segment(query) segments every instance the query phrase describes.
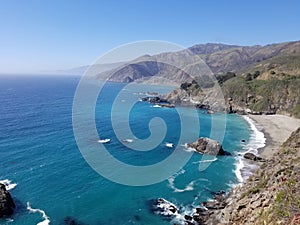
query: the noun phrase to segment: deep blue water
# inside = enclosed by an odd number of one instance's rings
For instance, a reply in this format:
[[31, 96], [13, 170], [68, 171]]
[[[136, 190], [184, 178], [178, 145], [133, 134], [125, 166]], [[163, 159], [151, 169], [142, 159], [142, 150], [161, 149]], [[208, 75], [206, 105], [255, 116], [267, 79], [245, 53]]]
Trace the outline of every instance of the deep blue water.
[[[37, 224], [42, 221], [47, 224], [40, 213], [32, 213], [26, 208], [28, 202], [32, 208], [44, 210], [52, 225], [61, 224], [67, 216], [73, 217], [87, 225], [144, 224], [171, 224], [159, 215], [154, 215], [149, 204], [150, 199], [162, 197], [186, 209], [212, 197], [210, 191], [229, 190], [232, 185], [238, 182], [235, 172], [237, 160], [234, 156], [217, 157], [216, 161], [211, 162], [208, 168], [203, 171], [199, 171], [199, 162], [202, 158], [201, 154], [194, 153], [188, 163], [175, 174], [161, 182], [146, 186], [131, 186], [115, 183], [101, 176], [90, 167], [81, 154], [78, 148], [74, 137], [72, 125], [72, 107], [74, 94], [79, 81], [79, 77], [47, 76], [0, 76], [0, 160], [0, 180], [8, 179], [13, 184], [18, 184], [10, 191], [17, 204], [16, 213], [9, 219], [0, 220], [0, 224], [25, 225]], [[117, 159], [130, 165], [140, 166], [151, 165], [169, 157], [174, 150], [165, 146], [165, 142], [172, 142], [184, 151], [183, 143], [194, 141], [193, 136], [209, 136], [212, 118], [221, 118], [225, 115], [210, 115], [200, 110], [196, 112], [200, 122], [199, 131], [186, 131], [182, 142], [178, 144], [178, 139], [181, 134], [180, 117], [175, 109], [165, 108], [156, 108], [145, 102], [139, 102], [138, 99], [145, 95], [138, 93], [139, 88], [133, 86], [126, 88], [124, 84], [108, 83], [102, 91], [97, 103], [95, 113], [97, 130], [101, 138], [110, 138], [111, 142], [105, 145], [111, 155]], [[160, 117], [166, 122], [167, 133], [164, 139], [153, 150], [145, 152], [131, 150], [118, 140], [112, 128], [110, 117], [112, 103], [121, 88], [125, 90], [118, 104], [124, 104], [124, 108], [131, 99], [136, 101], [130, 112], [129, 123], [132, 131], [135, 136], [142, 139], [149, 137], [150, 133], [148, 125], [151, 118]], [[250, 128], [248, 122], [238, 115], [226, 115], [226, 130], [223, 145], [225, 150], [235, 154], [245, 147], [240, 139], [250, 140]], [[157, 91], [165, 94], [170, 88], [156, 86], [152, 87], [143, 86], [144, 91]], [[122, 128], [124, 112], [119, 109], [115, 121]], [[193, 116], [190, 108], [179, 108], [186, 117]], [[112, 165], [111, 170], [112, 174], [119, 169]], [[97, 143], [97, 140], [90, 139], [87, 143]], [[150, 180], [152, 174], [145, 174]], [[82, 136], [89, 134], [83, 130]], [[190, 124], [195, 119], [191, 117]], [[126, 178], [126, 171], [122, 172]]]

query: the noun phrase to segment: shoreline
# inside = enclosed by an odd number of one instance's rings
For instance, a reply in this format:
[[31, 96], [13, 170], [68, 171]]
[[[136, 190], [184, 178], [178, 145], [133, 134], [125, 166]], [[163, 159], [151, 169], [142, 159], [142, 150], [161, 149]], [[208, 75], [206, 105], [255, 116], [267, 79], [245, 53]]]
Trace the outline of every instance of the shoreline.
[[266, 140], [264, 147], [257, 150], [260, 156], [266, 159], [270, 159], [279, 149], [283, 142], [284, 142], [288, 139], [292, 132], [296, 130], [300, 125], [300, 119], [295, 118], [284, 115], [246, 115], [251, 119], [255, 121], [261, 128]]

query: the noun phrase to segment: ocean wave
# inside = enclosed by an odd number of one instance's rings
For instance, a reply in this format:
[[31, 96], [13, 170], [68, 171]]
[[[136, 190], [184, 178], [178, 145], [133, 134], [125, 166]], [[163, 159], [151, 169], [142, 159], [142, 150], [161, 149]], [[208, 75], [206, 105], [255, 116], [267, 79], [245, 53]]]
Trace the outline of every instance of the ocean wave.
[[[185, 214], [186, 215], [194, 215], [192, 214], [196, 213], [196, 209], [194, 207], [184, 206], [180, 206], [180, 212], [176, 212], [178, 213], [174, 214], [174, 218], [171, 221], [172, 224], [186, 224]], [[197, 223], [193, 223], [191, 224], [195, 224]], [[193, 222], [195, 221], [190, 221]]]
[[50, 223], [50, 219], [46, 214], [44, 210], [31, 208], [30, 204], [31, 203], [27, 202], [27, 210], [28, 210], [33, 213], [39, 213], [41, 214], [43, 219], [45, 220], [36, 224], [38, 225], [49, 225]]
[[131, 143], [135, 140], [131, 139], [123, 139], [122, 142], [129, 143]]
[[8, 189], [8, 191], [13, 189], [18, 185], [16, 183], [12, 183], [12, 181], [8, 179], [3, 179], [5, 180], [0, 180], [0, 183], [4, 184], [6, 188], [7, 191]]
[[6, 221], [7, 223], [11, 223], [15, 221], [14, 220], [10, 218], [7, 218]]
[[239, 155], [236, 163], [235, 166], [236, 167], [235, 170], [236, 171], [234, 171], [239, 183], [242, 183], [244, 179], [243, 180], [242, 171], [241, 173], [243, 166], [244, 168], [244, 161], [242, 157], [240, 156]]
[[171, 202], [163, 198], [159, 198], [156, 202], [155, 209], [155, 213], [166, 217], [170, 219], [172, 224], [186, 224], [185, 221], [186, 223], [185, 215], [190, 215], [196, 212], [195, 208], [190, 206], [178, 206]]
[[194, 186], [196, 181], [191, 181], [185, 188], [181, 189], [180, 189], [176, 187], [174, 181], [176, 180], [174, 179], [176, 178], [172, 177], [168, 179], [169, 185], [170, 188], [174, 190], [172, 191], [179, 193], [183, 192], [190, 191], [194, 190]]
[[250, 152], [254, 154], [258, 154], [259, 153], [258, 150], [264, 147], [266, 142], [266, 139], [263, 132], [262, 133], [261, 129], [257, 123], [255, 122], [250, 118], [246, 116], [244, 116], [244, 119], [249, 123], [251, 131], [252, 131], [250, 137], [249, 142], [244, 148], [245, 152], [244, 153]]
[[190, 182], [184, 189], [180, 189], [176, 187], [174, 182], [176, 178], [180, 175], [184, 174], [186, 170], [182, 169], [180, 171], [176, 173], [172, 176], [169, 178], [168, 179], [169, 187], [175, 192], [181, 193], [180, 192], [190, 191], [194, 190], [194, 187], [195, 181]]
[[243, 152], [242, 150], [241, 155], [237, 156], [237, 161], [235, 165], [235, 167], [236, 167], [234, 171], [239, 183], [241, 183], [246, 179], [254, 172], [257, 167], [257, 166], [246, 161], [243, 157], [244, 154], [249, 152], [250, 153], [254, 153], [252, 154], [258, 155], [260, 149], [264, 147], [266, 142], [266, 139], [258, 124], [257, 124], [250, 118], [246, 116], [242, 117], [247, 121], [250, 126], [251, 132], [249, 142], [243, 148]]
[[161, 106], [156, 104], [156, 105], [151, 106], [154, 108], [161, 108]]
[[193, 164], [197, 164], [204, 163], [213, 162], [219, 159], [216, 157], [213, 159], [202, 160], [195, 162], [193, 162]]
[[184, 147], [184, 150], [188, 152], [195, 152], [196, 150], [194, 148], [188, 147], [188, 143], [186, 143], [180, 146]]

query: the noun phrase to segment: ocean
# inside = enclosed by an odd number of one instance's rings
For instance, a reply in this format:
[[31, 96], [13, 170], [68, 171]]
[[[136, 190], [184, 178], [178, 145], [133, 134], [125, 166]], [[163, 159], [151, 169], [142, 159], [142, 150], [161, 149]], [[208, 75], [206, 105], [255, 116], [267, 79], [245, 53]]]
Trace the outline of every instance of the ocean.
[[[187, 107], [165, 108], [138, 100], [151, 92], [166, 93], [173, 88], [168, 87], [144, 85], [129, 85], [118, 83], [106, 83], [103, 88], [95, 105], [95, 123], [100, 139], [110, 139], [109, 143], [99, 144], [97, 139], [88, 137], [89, 131], [85, 129], [84, 119], [78, 133], [84, 137], [90, 152], [97, 151], [97, 144], [105, 147], [111, 156], [127, 165], [139, 168], [158, 163], [169, 158], [176, 149], [166, 145], [173, 144], [178, 151], [189, 151], [183, 144], [195, 141], [195, 136], [209, 137], [213, 120], [218, 121], [226, 117], [226, 127], [222, 144], [224, 149], [232, 154], [232, 156], [219, 156], [205, 161], [199, 153], [191, 153], [188, 161], [168, 177], [158, 177], [157, 174], [166, 174], [162, 170], [158, 172], [136, 173], [136, 180], [131, 171], [122, 170], [122, 179], [117, 183], [110, 178], [119, 177], [120, 168], [113, 163], [101, 161], [109, 173], [100, 175], [85, 159], [82, 149], [78, 148], [72, 125], [72, 108], [75, 93], [80, 77], [72, 76], [24, 76], [1, 75], [0, 80], [0, 160], [0, 182], [5, 183], [17, 205], [14, 215], [9, 218], [1, 219], [0, 224], [19, 225], [62, 225], [74, 220], [86, 225], [127, 225], [131, 224], [158, 225], [180, 223], [180, 215], [171, 220], [153, 212], [151, 203], [153, 199], [164, 198], [180, 207], [181, 215], [191, 210], [202, 202], [212, 198], [212, 193], [222, 190], [228, 191], [234, 186], [238, 184], [254, 170], [254, 166], [243, 160], [240, 154], [247, 151], [257, 153], [257, 149], [263, 147], [265, 139], [259, 128], [248, 118], [233, 114], [208, 114], [202, 110], [197, 110]], [[150, 151], [136, 151], [129, 148], [140, 139], [146, 139], [153, 135], [152, 141], [162, 140]], [[119, 140], [115, 133], [115, 125], [121, 132], [126, 122], [134, 136], [128, 134], [127, 140]], [[192, 127], [195, 120], [199, 120], [199, 128], [196, 132], [188, 129], [182, 133], [181, 117], [190, 118], [184, 123], [187, 128]], [[150, 121], [157, 117], [161, 118], [158, 124], [153, 123], [154, 131], [166, 130], [165, 136], [155, 136], [149, 128]], [[112, 109], [117, 103], [113, 124], [111, 121]], [[201, 163], [208, 163], [206, 170], [198, 170]], [[146, 185], [139, 185], [139, 179], [145, 179]], [[128, 115], [126, 109], [132, 105]], [[161, 128], [162, 119], [165, 125]], [[138, 185], [127, 185], [133, 182]], [[90, 108], [82, 104], [82, 108]], [[123, 94], [118, 96], [120, 89]]]

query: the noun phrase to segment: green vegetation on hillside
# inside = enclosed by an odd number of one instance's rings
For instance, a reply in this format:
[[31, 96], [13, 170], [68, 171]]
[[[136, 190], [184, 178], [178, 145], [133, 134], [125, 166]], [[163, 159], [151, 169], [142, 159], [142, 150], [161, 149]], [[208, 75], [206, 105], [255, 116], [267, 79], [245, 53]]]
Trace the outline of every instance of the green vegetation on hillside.
[[249, 80], [249, 75], [232, 78], [222, 85], [223, 92], [225, 97], [233, 99], [236, 105], [247, 108], [255, 112], [275, 113], [276, 112], [288, 113], [296, 117], [300, 117], [300, 77], [286, 75], [286, 76], [278, 78], [273, 78], [266, 80], [261, 80], [253, 78]]
[[[293, 132], [289, 138], [283, 145], [281, 150], [275, 158], [277, 165], [281, 169], [277, 171], [274, 175], [273, 180], [273, 186], [272, 191], [276, 193], [274, 193], [274, 199], [272, 203], [269, 208], [263, 209], [261, 210], [261, 214], [257, 221], [260, 224], [300, 224], [300, 182], [299, 184], [300, 176], [300, 156], [299, 152], [300, 146], [300, 127], [297, 131]], [[265, 190], [269, 190], [270, 186], [264, 186]], [[270, 172], [272, 172], [269, 167]]]

